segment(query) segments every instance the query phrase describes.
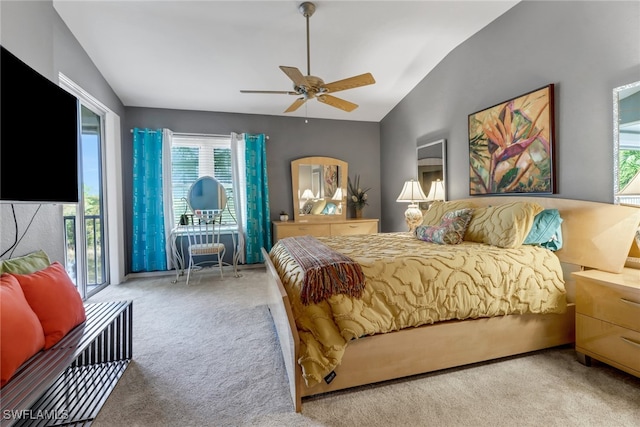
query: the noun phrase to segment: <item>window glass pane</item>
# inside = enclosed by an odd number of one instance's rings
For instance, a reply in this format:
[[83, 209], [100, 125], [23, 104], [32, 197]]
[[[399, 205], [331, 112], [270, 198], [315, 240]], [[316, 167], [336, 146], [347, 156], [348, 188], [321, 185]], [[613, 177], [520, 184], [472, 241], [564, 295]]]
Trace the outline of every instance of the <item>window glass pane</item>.
[[230, 138], [177, 136], [173, 138], [172, 153], [172, 174], [174, 219], [176, 224], [179, 224], [180, 214], [191, 214], [187, 201], [187, 197], [190, 187], [200, 176], [212, 176], [219, 180], [225, 188], [228, 200], [227, 207], [223, 214], [223, 222], [229, 224], [235, 224], [233, 195], [232, 186]]

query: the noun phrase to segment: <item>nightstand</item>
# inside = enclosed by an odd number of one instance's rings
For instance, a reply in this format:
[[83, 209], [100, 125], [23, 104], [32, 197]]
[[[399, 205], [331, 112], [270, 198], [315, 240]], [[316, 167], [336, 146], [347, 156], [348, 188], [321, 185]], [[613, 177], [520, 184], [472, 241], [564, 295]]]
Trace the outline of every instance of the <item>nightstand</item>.
[[576, 280], [576, 350], [578, 360], [589, 367], [593, 358], [636, 376], [640, 377], [640, 270], [625, 268], [621, 274], [610, 273], [597, 270], [588, 270], [572, 273]]

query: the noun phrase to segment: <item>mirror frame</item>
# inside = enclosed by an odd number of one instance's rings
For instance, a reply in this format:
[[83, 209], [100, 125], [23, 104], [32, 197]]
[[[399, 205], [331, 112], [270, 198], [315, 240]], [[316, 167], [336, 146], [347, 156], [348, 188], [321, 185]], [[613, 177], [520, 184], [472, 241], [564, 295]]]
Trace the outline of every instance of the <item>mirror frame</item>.
[[[416, 151], [416, 175], [417, 181], [421, 183], [425, 195], [429, 196], [430, 187], [426, 188], [420, 176], [420, 160], [435, 157], [421, 157], [420, 150], [427, 148], [434, 147], [440, 144], [442, 149], [438, 151], [442, 160], [442, 178], [444, 189], [444, 200], [447, 200], [447, 190], [446, 145], [446, 139], [440, 139], [435, 141], [430, 142], [417, 146]], [[425, 210], [427, 209], [431, 202], [419, 203], [420, 209]]]
[[[205, 209], [214, 210], [218, 210], [221, 212], [225, 210], [228, 202], [226, 190], [219, 180], [211, 176], [202, 176], [192, 183], [187, 193], [187, 203], [189, 207], [194, 215], [196, 210], [207, 210]], [[218, 187], [218, 200], [223, 206], [219, 208], [210, 208], [198, 207], [194, 208], [192, 204], [192, 192], [196, 186], [200, 183], [204, 183], [206, 181], [213, 181]]]
[[[636, 92], [640, 92], [640, 80], [632, 83], [618, 87], [613, 89], [613, 156], [614, 162], [613, 166], [614, 180], [613, 190], [614, 200], [614, 204], [623, 204], [636, 206], [640, 205], [640, 202], [636, 203], [627, 201], [624, 202], [620, 199], [625, 196], [620, 194], [620, 121], [620, 100], [624, 98], [619, 97], [624, 92], [636, 89]], [[640, 195], [637, 196], [640, 200]]]
[[[326, 222], [345, 221], [347, 209], [347, 195], [348, 163], [338, 159], [329, 157], [311, 156], [297, 159], [291, 162], [292, 192], [294, 222]], [[338, 166], [339, 176], [338, 180], [339, 186], [342, 190], [341, 208], [339, 213], [331, 215], [320, 215], [304, 214], [300, 213], [299, 178], [300, 165]]]

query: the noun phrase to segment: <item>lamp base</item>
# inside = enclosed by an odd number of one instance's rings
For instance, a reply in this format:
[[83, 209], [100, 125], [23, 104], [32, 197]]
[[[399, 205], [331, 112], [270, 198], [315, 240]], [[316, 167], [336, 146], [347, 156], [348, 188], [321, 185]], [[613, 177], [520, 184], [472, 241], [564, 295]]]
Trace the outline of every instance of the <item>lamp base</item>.
[[422, 211], [419, 208], [417, 204], [410, 204], [405, 212], [405, 218], [409, 231], [412, 232], [416, 229], [415, 228], [421, 224], [423, 217]]

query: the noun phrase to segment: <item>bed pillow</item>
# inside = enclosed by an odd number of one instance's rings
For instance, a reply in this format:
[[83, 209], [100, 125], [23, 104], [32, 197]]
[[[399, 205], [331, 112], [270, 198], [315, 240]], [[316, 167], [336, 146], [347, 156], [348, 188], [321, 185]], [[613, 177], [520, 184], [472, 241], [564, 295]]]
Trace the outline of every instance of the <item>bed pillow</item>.
[[506, 248], [516, 248], [521, 246], [531, 229], [535, 216], [543, 210], [542, 206], [536, 203], [530, 202], [512, 202], [499, 205], [480, 208], [475, 209], [471, 220], [465, 234], [464, 240], [469, 241], [488, 244], [499, 247]]
[[439, 225], [445, 213], [456, 210], [474, 208], [474, 204], [468, 201], [433, 201], [426, 212], [423, 213], [423, 218], [422, 225], [431, 226], [435, 226]]
[[305, 203], [301, 209], [301, 213], [304, 214], [310, 214], [313, 207], [313, 202], [314, 201], [310, 200], [306, 202]]
[[325, 215], [334, 215], [336, 211], [337, 208], [335, 204], [331, 202], [328, 202], [322, 211], [322, 214]]
[[0, 387], [5, 385], [23, 363], [43, 348], [45, 342], [43, 329], [38, 318], [29, 305], [19, 283], [15, 277], [7, 273], [0, 275], [0, 346], [1, 350], [0, 355]]
[[85, 309], [81, 298], [73, 283], [62, 265], [58, 262], [54, 262], [49, 267], [31, 274], [23, 275], [18, 274], [14, 275], [20, 284], [27, 301], [37, 316], [44, 331], [45, 341], [44, 348], [48, 349], [60, 340], [72, 329], [86, 319]]
[[324, 199], [319, 199], [315, 201], [314, 200], [313, 205], [310, 214], [315, 215], [320, 215], [323, 211], [326, 205], [326, 200]]
[[0, 274], [5, 273], [28, 274], [45, 268], [50, 265], [50, 259], [44, 251], [39, 250], [26, 255], [14, 258], [0, 261]]
[[563, 221], [557, 209], [546, 209], [535, 216], [532, 227], [523, 244], [534, 245], [538, 245], [553, 251], [561, 250], [563, 243], [561, 225]]
[[458, 244], [462, 242], [468, 225], [472, 217], [473, 209], [463, 209], [446, 212], [443, 216], [439, 225], [435, 226], [431, 226], [421, 225], [416, 228], [415, 233], [417, 238], [424, 241], [440, 244]]

